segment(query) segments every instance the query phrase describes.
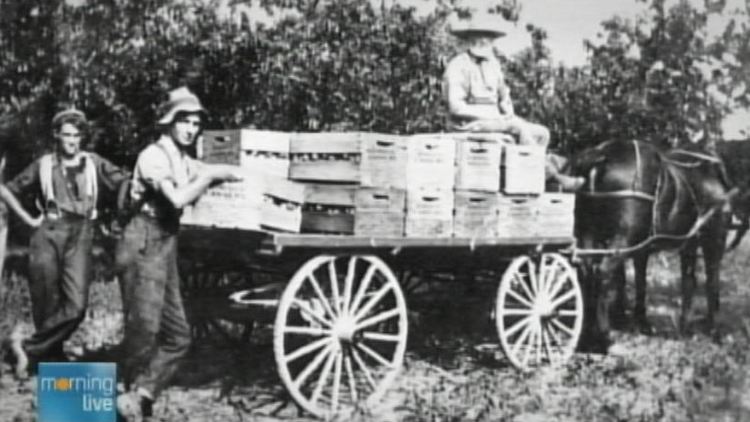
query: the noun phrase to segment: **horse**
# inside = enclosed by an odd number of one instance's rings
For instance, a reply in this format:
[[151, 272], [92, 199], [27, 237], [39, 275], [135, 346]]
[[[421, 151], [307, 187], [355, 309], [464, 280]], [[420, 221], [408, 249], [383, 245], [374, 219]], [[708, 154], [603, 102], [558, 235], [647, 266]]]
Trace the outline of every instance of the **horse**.
[[679, 325], [682, 332], [686, 330], [696, 283], [695, 264], [698, 246], [702, 249], [705, 264], [708, 305], [707, 322], [711, 328], [719, 308], [719, 294], [718, 290], [720, 263], [724, 255], [727, 226], [729, 187], [714, 157], [676, 151], [667, 152], [649, 143], [633, 140], [613, 140], [584, 151], [573, 157], [570, 163], [571, 173], [586, 178], [585, 186], [576, 194], [575, 227], [578, 250], [582, 259], [581, 280], [587, 295], [585, 313], [595, 320], [587, 325], [587, 347], [594, 351], [606, 352], [609, 346], [610, 316], [620, 320], [624, 312], [625, 260], [634, 260], [636, 297], [633, 315], [636, 323], [644, 331], [651, 331], [646, 315], [646, 271], [649, 255], [658, 250], [680, 248], [682, 305]]

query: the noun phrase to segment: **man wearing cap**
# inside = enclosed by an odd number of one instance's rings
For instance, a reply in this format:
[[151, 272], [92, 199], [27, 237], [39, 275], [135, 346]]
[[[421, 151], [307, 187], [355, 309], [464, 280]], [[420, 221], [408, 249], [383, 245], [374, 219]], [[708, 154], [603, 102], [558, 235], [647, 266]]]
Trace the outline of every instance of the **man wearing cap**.
[[[446, 69], [443, 80], [443, 90], [450, 113], [450, 128], [454, 130], [477, 132], [500, 132], [514, 135], [520, 144], [548, 146], [550, 134], [546, 127], [528, 121], [515, 115], [510, 92], [505, 80], [501, 65], [493, 50], [494, 41], [506, 34], [496, 22], [502, 18], [497, 15], [480, 15], [472, 18], [459, 20], [451, 26], [451, 31], [465, 47], [465, 51], [451, 59]], [[555, 160], [548, 160], [546, 170], [548, 178], [556, 180], [565, 190], [575, 190], [583, 184], [583, 179], [567, 176], [559, 173], [559, 166], [555, 164]]]
[[210, 185], [221, 182], [239, 180], [232, 170], [225, 166], [202, 164], [189, 156], [189, 150], [201, 133], [206, 111], [193, 93], [183, 87], [170, 92], [163, 114], [158, 123], [162, 130], [160, 138], [145, 148], [139, 155], [135, 166], [130, 193], [136, 212], [126, 226], [117, 249], [116, 263], [121, 285], [125, 317], [124, 358], [122, 367], [128, 392], [118, 397], [117, 405], [120, 415], [130, 421], [151, 417], [153, 401], [167, 385], [189, 347], [190, 332], [181, 297], [177, 263], [177, 236], [182, 209], [202, 195]]
[[[56, 114], [52, 119], [53, 133], [56, 143], [54, 152], [41, 156], [9, 182], [0, 187], [0, 198], [17, 211], [27, 223], [35, 228], [30, 238], [29, 255], [29, 287], [35, 333], [28, 339], [16, 338], [10, 348], [16, 359], [16, 374], [22, 376], [39, 361], [64, 360], [63, 345], [84, 319], [92, 268], [91, 253], [99, 194], [102, 188], [116, 192], [122, 182], [129, 177], [128, 173], [95, 153], [83, 151], [80, 146], [88, 125], [85, 113], [75, 109], [68, 109]], [[41, 214], [36, 220], [14, 205], [15, 197], [26, 193], [33, 194]]]

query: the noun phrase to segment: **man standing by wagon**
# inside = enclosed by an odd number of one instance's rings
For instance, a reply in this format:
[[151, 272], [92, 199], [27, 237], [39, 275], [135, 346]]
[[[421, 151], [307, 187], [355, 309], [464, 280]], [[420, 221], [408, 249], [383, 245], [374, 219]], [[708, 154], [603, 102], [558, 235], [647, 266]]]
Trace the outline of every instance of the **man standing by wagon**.
[[[444, 74], [443, 89], [450, 115], [450, 128], [454, 130], [474, 132], [497, 132], [508, 133], [516, 137], [520, 144], [548, 146], [550, 138], [549, 130], [544, 126], [527, 121], [515, 114], [509, 88], [506, 83], [502, 67], [493, 50], [494, 41], [506, 34], [497, 22], [502, 18], [498, 15], [482, 15], [466, 19], [458, 20], [451, 27], [451, 31], [459, 40], [465, 50], [451, 59]], [[572, 177], [561, 174], [556, 160], [549, 155], [545, 169], [548, 178], [557, 181], [564, 190], [576, 190], [584, 183], [582, 178]]]
[[0, 187], [0, 198], [16, 210], [15, 197], [25, 193], [32, 193], [41, 212], [39, 219], [30, 219], [27, 213], [17, 211], [27, 223], [35, 227], [30, 240], [29, 253], [29, 284], [35, 333], [27, 339], [14, 338], [11, 350], [15, 356], [17, 375], [24, 376], [27, 370], [35, 371], [35, 364], [41, 361], [64, 359], [63, 345], [84, 319], [92, 270], [92, 247], [99, 195], [101, 188], [115, 192], [130, 174], [95, 153], [82, 151], [81, 144], [88, 127], [86, 116], [80, 110], [68, 109], [54, 115], [52, 123], [56, 143], [54, 152], [41, 156], [9, 182]]
[[130, 194], [136, 212], [126, 226], [117, 249], [117, 268], [121, 285], [125, 317], [124, 360], [123, 365], [124, 379], [129, 391], [117, 398], [118, 413], [129, 421], [151, 416], [153, 402], [169, 382], [190, 344], [190, 332], [181, 297], [177, 264], [177, 237], [180, 217], [183, 207], [195, 201], [214, 183], [240, 180], [228, 167], [202, 164], [191, 157], [188, 152], [202, 131], [206, 111], [193, 93], [183, 87], [170, 92], [169, 97], [163, 108], [164, 112], [158, 123], [162, 130], [162, 136], [140, 153], [135, 166]]

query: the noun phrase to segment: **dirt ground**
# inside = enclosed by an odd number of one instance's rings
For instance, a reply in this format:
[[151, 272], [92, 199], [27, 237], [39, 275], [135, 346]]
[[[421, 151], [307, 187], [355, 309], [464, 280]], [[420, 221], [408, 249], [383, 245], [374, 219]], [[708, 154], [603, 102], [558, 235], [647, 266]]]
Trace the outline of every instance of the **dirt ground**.
[[[678, 263], [673, 253], [654, 257], [649, 276], [649, 315], [658, 332], [647, 337], [627, 330], [615, 333], [622, 352], [618, 357], [577, 354], [564, 366], [524, 375], [511, 367], [493, 344], [495, 335], [488, 316], [494, 287], [490, 282], [470, 294], [463, 294], [463, 287], [451, 282], [435, 288], [427, 301], [423, 297], [410, 300], [410, 335], [405, 368], [378, 408], [341, 417], [346, 420], [379, 421], [642, 421], [750, 421], [750, 363], [746, 357], [750, 344], [750, 285], [745, 274], [750, 263], [750, 246], [746, 243], [725, 258], [722, 277], [722, 311], [719, 334], [710, 338], [697, 330], [689, 336], [677, 336], [675, 324], [679, 304]], [[237, 337], [228, 338], [215, 332], [202, 332], [176, 380], [159, 401], [156, 410], [158, 421], [313, 421], [293, 403], [279, 381], [273, 360], [270, 325], [257, 325], [248, 343]], [[116, 283], [95, 283], [88, 318], [65, 348], [72, 358], [91, 361], [117, 359], [122, 324]], [[0, 421], [34, 421], [34, 380], [16, 381], [5, 366], [0, 377]], [[701, 295], [694, 320], [697, 328], [705, 305]]]

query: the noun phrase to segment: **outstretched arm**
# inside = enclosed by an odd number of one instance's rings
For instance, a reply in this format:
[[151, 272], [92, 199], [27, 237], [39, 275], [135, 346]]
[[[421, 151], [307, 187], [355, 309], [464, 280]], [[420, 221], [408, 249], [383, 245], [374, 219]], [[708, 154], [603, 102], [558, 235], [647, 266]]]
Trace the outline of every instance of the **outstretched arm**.
[[36, 217], [31, 216], [16, 197], [4, 184], [0, 184], [0, 197], [8, 206], [11, 209], [28, 225], [34, 227], [38, 227], [41, 223], [43, 218], [41, 215]]

